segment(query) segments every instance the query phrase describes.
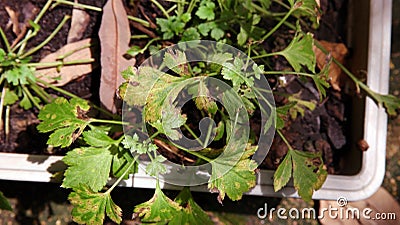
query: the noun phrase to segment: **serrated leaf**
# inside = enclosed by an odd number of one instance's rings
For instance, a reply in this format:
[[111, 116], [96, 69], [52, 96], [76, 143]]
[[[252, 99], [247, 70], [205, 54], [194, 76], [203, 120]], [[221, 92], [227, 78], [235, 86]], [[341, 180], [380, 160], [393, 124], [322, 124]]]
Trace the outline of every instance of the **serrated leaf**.
[[65, 178], [64, 178], [62, 186], [66, 188], [76, 188], [85, 183], [90, 189], [94, 191], [98, 191], [102, 189], [106, 184], [109, 177], [111, 165], [113, 157], [109, 149], [105, 148], [85, 147], [77, 148], [67, 153], [65, 157], [61, 160], [69, 166], [64, 174]]
[[172, 52], [166, 52], [163, 59], [163, 63], [170, 69], [176, 73], [182, 76], [189, 75], [188, 69], [187, 66], [187, 61], [185, 53], [177, 50], [178, 51]]
[[195, 97], [195, 101], [196, 107], [200, 110], [204, 110], [212, 114], [213, 114], [217, 113], [218, 107], [216, 103], [211, 97], [209, 89], [207, 88], [205, 79], [201, 78], [200, 78], [197, 86], [197, 81], [196, 83], [193, 87], [188, 89], [188, 93]]
[[330, 60], [322, 69], [320, 73], [316, 75], [312, 76], [312, 78], [319, 93], [320, 99], [321, 102], [326, 96], [326, 89], [330, 87], [330, 85], [327, 81], [329, 74], [329, 70], [331, 63], [332, 60]]
[[182, 207], [183, 207], [180, 212], [180, 213], [173, 217], [171, 221], [170, 220], [169, 225], [179, 225], [184, 224], [197, 225], [201, 225], [214, 224], [209, 217], [194, 200], [190, 192], [189, 188], [185, 187], [174, 200], [176, 202]]
[[305, 34], [298, 32], [291, 42], [287, 48], [282, 51], [276, 53], [285, 57], [296, 72], [300, 72], [302, 65], [306, 66], [311, 72], [315, 73], [316, 57], [313, 50], [313, 46], [314, 40], [312, 34], [309, 33]]
[[316, 105], [317, 104], [313, 101], [301, 100], [303, 99], [298, 98], [297, 94], [293, 94], [293, 95], [288, 97], [288, 101], [294, 103], [293, 106], [289, 109], [289, 113], [292, 119], [298, 118], [297, 117], [298, 113], [299, 114], [302, 116], [304, 116], [305, 110], [307, 108], [312, 111], [313, 110], [315, 109]]
[[141, 218], [142, 216], [141, 222], [166, 224], [173, 219], [174, 216], [178, 214], [181, 209], [178, 203], [174, 202], [165, 195], [160, 188], [158, 181], [157, 183], [155, 191], [153, 196], [150, 200], [139, 205], [135, 206], [134, 212], [137, 213]]
[[85, 142], [89, 145], [95, 147], [104, 147], [115, 144], [117, 142], [110, 137], [109, 137], [107, 133], [100, 129], [94, 129], [87, 131], [83, 132], [83, 137]]
[[119, 224], [122, 220], [121, 216], [122, 212], [121, 208], [113, 202], [109, 193], [99, 193], [93, 192], [90, 188], [85, 185], [80, 185], [70, 194], [68, 198], [71, 203], [74, 207], [71, 213], [74, 221], [80, 224], [103, 224], [105, 217], [105, 213], [113, 221]]
[[50, 135], [50, 139], [46, 143], [56, 146], [67, 147], [80, 135], [74, 134], [77, 129], [83, 130], [88, 124], [86, 120], [78, 118], [90, 108], [87, 102], [81, 99], [72, 98], [69, 102], [66, 98], [59, 97], [49, 104], [45, 105], [39, 113], [38, 117], [41, 122], [37, 127], [38, 130], [43, 133], [45, 132], [56, 131]]
[[221, 73], [222, 74], [224, 79], [229, 80], [231, 80], [234, 87], [238, 87], [239, 85], [243, 83], [247, 83], [248, 84], [252, 82], [250, 78], [246, 78], [243, 71], [244, 63], [240, 58], [236, 57], [233, 64], [231, 63], [224, 63], [222, 68]]
[[384, 106], [388, 114], [393, 116], [397, 114], [396, 111], [396, 110], [400, 108], [400, 98], [398, 98], [394, 96], [389, 94], [385, 95], [370, 91], [367, 93], [376, 101], [377, 101], [380, 106]]
[[157, 176], [158, 174], [162, 174], [166, 173], [167, 169], [166, 169], [165, 165], [161, 164], [167, 159], [165, 157], [161, 155], [158, 155], [152, 159], [150, 163], [146, 166], [146, 173], [150, 175], [151, 176]]
[[1, 191], [0, 192], [0, 209], [12, 211], [12, 208], [6, 197], [5, 197]]
[[137, 135], [137, 134], [132, 135], [134, 136], [126, 135], [122, 143], [126, 149], [130, 150], [131, 153], [135, 152], [139, 154], [145, 154], [149, 153], [154, 152], [157, 150], [157, 146], [151, 143], [145, 143], [142, 141], [140, 141], [138, 136]]
[[[234, 150], [229, 150], [225, 149], [224, 151], [225, 157], [219, 157], [215, 160], [211, 161], [212, 169], [212, 173], [208, 184], [208, 188], [212, 189], [216, 188], [219, 192], [219, 197], [223, 200], [226, 194], [231, 200], [237, 201], [241, 199], [243, 194], [248, 191], [255, 186], [256, 182], [255, 172], [254, 171], [257, 167], [257, 163], [249, 158], [256, 151], [256, 147], [246, 148], [245, 152], [236, 151], [241, 148], [239, 147]], [[237, 158], [237, 154], [241, 154], [239, 155], [240, 160], [236, 162], [232, 158]]]
[[[323, 167], [323, 163], [320, 154], [305, 152], [289, 149], [287, 154], [275, 173], [274, 176], [274, 190], [279, 191], [282, 187], [286, 185], [291, 175], [293, 176], [294, 184], [295, 188], [300, 196], [306, 201], [311, 200], [314, 190], [318, 190], [324, 182], [327, 176], [327, 172]], [[317, 158], [320, 160], [321, 165], [318, 167], [313, 164], [313, 159]]]
[[125, 75], [128, 79], [129, 84], [126, 88], [126, 94], [122, 97], [128, 104], [136, 106], [145, 106], [145, 118], [147, 122], [156, 122], [157, 120], [161, 120], [162, 108], [164, 102], [170, 91], [180, 83], [184, 78], [175, 77], [164, 73], [154, 68], [145, 66], [146, 67], [141, 67], [137, 73], [132, 69], [125, 71]]
[[201, 19], [208, 20], [214, 20], [215, 16], [214, 11], [215, 5], [216, 4], [209, 0], [202, 0], [198, 9], [195, 14]]
[[211, 32], [210, 36], [215, 40], [217, 41], [224, 37], [225, 33], [224, 30], [221, 29], [217, 27], [216, 27], [212, 29]]
[[198, 32], [196, 28], [193, 27], [189, 27], [191, 28], [186, 29], [183, 33], [181, 40], [182, 41], [186, 41], [199, 40], [200, 38], [200, 34]]
[[17, 95], [16, 96], [15, 92], [8, 89], [5, 89], [6, 93], [5, 92], [4, 100], [3, 104], [6, 105], [11, 105], [15, 103], [19, 99]]
[[21, 106], [21, 107], [25, 109], [23, 110], [28, 110], [28, 109], [32, 108], [33, 105], [32, 104], [27, 95], [24, 92], [22, 100], [20, 101], [19, 106]]

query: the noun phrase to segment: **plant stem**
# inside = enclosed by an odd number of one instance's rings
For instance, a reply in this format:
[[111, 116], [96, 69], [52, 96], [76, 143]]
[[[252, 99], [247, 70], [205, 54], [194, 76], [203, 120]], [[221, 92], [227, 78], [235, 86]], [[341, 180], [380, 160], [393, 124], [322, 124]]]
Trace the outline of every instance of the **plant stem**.
[[203, 148], [206, 148], [207, 146], [207, 142], [208, 144], [212, 131], [212, 123], [210, 123], [208, 129], [206, 138], [203, 145]]
[[274, 25], [276, 26], [272, 28], [261, 40], [265, 40], [269, 37], [283, 24], [296, 9], [297, 8], [292, 7], [284, 17], [280, 20], [278, 24]]
[[145, 34], [140, 34], [142, 35], [133, 35], [132, 34], [131, 39], [142, 39], [151, 38], [149, 36]]
[[10, 106], [6, 106], [5, 119], [5, 140], [7, 144], [9, 141], [9, 136], [10, 120]]
[[61, 22], [56, 28], [43, 42], [27, 52], [20, 57], [23, 58], [24, 58], [34, 53], [40, 49], [53, 39], [54, 37], [59, 31], [62, 27], [71, 17], [67, 15], [66, 15]]
[[192, 151], [181, 146], [176, 144], [177, 143], [170, 142], [170, 144], [171, 144], [186, 152], [199, 158], [202, 159], [207, 162], [211, 162], [211, 159], [208, 158], [195, 151]]
[[277, 13], [273, 13], [269, 11], [268, 11], [262, 7], [261, 7], [253, 2], [251, 4], [252, 7], [263, 14], [267, 16], [276, 17], [285, 15], [287, 13], [281, 12]]
[[167, 10], [167, 12], [168, 14], [172, 12], [173, 10], [177, 8], [177, 6], [175, 3], [171, 8]]
[[[19, 49], [18, 54], [22, 54], [22, 53], [24, 50], [29, 39], [33, 37], [35, 35], [32, 35], [33, 31], [31, 28], [26, 34], [24, 38], [20, 43], [20, 48]], [[38, 24], [40, 20], [43, 16], [44, 14], [49, 8], [53, 0], [48, 0], [39, 13], [33, 22], [36, 24]], [[15, 47], [16, 49], [19, 45], [16, 45]]]
[[204, 145], [198, 137], [189, 126], [185, 123], [184, 126], [191, 135], [195, 138], [198, 143], [202, 146]]
[[4, 129], [3, 128], [3, 115], [2, 117], [3, 113], [4, 103], [5, 93], [6, 95], [7, 88], [3, 86], [2, 93], [1, 91], [0, 107], [0, 130]]
[[129, 125], [129, 123], [127, 122], [122, 121], [108, 120], [102, 119], [90, 118], [90, 122], [97, 123], [105, 123], [119, 125]]
[[278, 75], [276, 74], [283, 75], [298, 75], [310, 77], [314, 77], [315, 75], [307, 73], [302, 72], [288, 71], [264, 71], [264, 74], [271, 75]]
[[102, 9], [98, 7], [94, 6], [87, 5], [85, 4], [77, 3], [66, 0], [55, 0], [55, 4], [62, 4], [74, 6], [74, 7], [86, 9], [95, 11], [100, 12], [102, 11]]
[[278, 128], [276, 131], [279, 135], [281, 138], [285, 143], [288, 147], [289, 150], [293, 150], [292, 146], [290, 144], [285, 137]]
[[37, 69], [41, 69], [45, 68], [63, 66], [72, 65], [87, 64], [92, 63], [96, 60], [92, 58], [89, 59], [79, 60], [68, 61], [66, 62], [61, 61], [51, 62], [31, 63], [29, 63], [23, 64], [29, 66], [34, 67]]
[[273, 56], [278, 55], [278, 54], [274, 52], [275, 53], [268, 53], [261, 55], [259, 55], [251, 57], [253, 59], [257, 59], [262, 58], [269, 57]]
[[11, 52], [11, 50], [10, 45], [6, 36], [2, 28], [0, 26], [0, 34], [3, 40], [7, 50], [7, 52]]
[[42, 108], [34, 98], [28, 89], [25, 85], [21, 85], [24, 93], [25, 93], [30, 100], [35, 106], [37, 108], [40, 110]]
[[168, 13], [162, 5], [156, 0], [151, 0], [151, 2], [155, 5], [156, 5], [157, 8], [160, 9], [167, 19], [168, 18], [170, 17]]
[[136, 155], [133, 159], [132, 161], [128, 166], [122, 175], [118, 178], [116, 182], [114, 182], [112, 186], [104, 193], [106, 194], [110, 194], [113, 189], [119, 184], [126, 175], [133, 165], [135, 165], [136, 161], [137, 161], [138, 155]]
[[30, 80], [29, 79], [30, 87], [40, 98], [47, 103], [49, 103], [53, 98], [46, 92], [34, 82]]
[[138, 23], [146, 27], [150, 27], [150, 23], [149, 22], [139, 18], [129, 15], [128, 16], [127, 15], [128, 19]]

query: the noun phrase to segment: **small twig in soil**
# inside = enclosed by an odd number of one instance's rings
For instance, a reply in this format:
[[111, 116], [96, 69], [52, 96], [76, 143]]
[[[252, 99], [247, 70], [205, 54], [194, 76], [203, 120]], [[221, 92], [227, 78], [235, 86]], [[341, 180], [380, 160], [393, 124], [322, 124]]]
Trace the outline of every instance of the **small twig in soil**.
[[139, 23], [131, 21], [133, 22], [131, 23], [133, 27], [146, 34], [150, 37], [152, 38], [156, 38], [157, 36], [154, 32], [148, 29], [141, 24]]

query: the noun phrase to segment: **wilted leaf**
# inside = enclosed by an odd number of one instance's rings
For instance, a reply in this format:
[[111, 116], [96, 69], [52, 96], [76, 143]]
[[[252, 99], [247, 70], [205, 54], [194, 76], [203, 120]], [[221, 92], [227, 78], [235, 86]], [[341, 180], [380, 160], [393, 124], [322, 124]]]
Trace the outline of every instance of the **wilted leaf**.
[[[71, 81], [83, 76], [89, 73], [97, 66], [93, 63], [73, 64], [69, 65], [65, 65], [61, 67], [41, 68], [39, 67], [35, 72], [36, 77], [41, 79], [56, 86], [63, 86]], [[92, 59], [91, 47], [92, 43], [92, 39], [86, 39], [65, 45], [60, 49], [54, 53], [47, 55], [39, 62], [44, 63], [58, 62], [60, 57], [67, 56], [61, 60], [65, 63], [76, 62], [84, 60], [86, 61]]]
[[110, 219], [119, 224], [122, 220], [121, 216], [122, 212], [121, 208], [119, 207], [113, 202], [109, 193], [98, 193], [94, 192], [84, 185], [80, 185], [75, 191], [70, 194], [68, 198], [71, 203], [74, 207], [71, 213], [74, 221], [80, 224], [103, 224], [105, 217], [105, 212]]
[[101, 102], [105, 107], [107, 109], [113, 112], [116, 112], [116, 106], [114, 100], [116, 91], [123, 82], [121, 72], [131, 65], [135, 65], [135, 59], [127, 60], [124, 56], [129, 49], [130, 35], [129, 23], [125, 9], [121, 0], [109, 0], [104, 7], [101, 25], [99, 30], [99, 34], [101, 49], [101, 62], [102, 70], [101, 74], [100, 93], [99, 93]]
[[[346, 47], [343, 43], [334, 43], [321, 40], [319, 43], [331, 54], [329, 55], [324, 54], [319, 48], [314, 46], [313, 49], [315, 53], [317, 65], [319, 69], [323, 70], [324, 68], [330, 61], [329, 57], [332, 57], [339, 61], [342, 65], [344, 63], [346, 55], [347, 55], [348, 51]], [[338, 65], [334, 63], [329, 66], [328, 75], [330, 79], [330, 83], [334, 89], [340, 91], [342, 86], [347, 79], [347, 77], [342, 71]]]

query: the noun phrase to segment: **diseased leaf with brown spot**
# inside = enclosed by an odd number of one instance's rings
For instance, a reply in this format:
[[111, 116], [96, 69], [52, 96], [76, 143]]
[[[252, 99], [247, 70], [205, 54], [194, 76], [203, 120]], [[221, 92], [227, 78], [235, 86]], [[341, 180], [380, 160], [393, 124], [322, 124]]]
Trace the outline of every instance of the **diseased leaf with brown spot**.
[[[88, 63], [77, 64], [65, 65], [61, 67], [54, 67], [38, 69], [35, 72], [36, 77], [41, 79], [56, 86], [63, 86], [71, 81], [91, 72], [96, 65], [92, 62], [93, 63], [88, 62]], [[43, 58], [40, 62], [43, 63], [52, 63], [60, 61], [60, 57], [65, 57], [61, 60], [66, 63], [85, 60], [85, 61], [89, 60], [93, 61], [92, 56], [91, 49], [91, 45], [92, 39], [85, 39], [80, 41], [68, 44], [63, 47], [54, 53], [50, 54]]]
[[129, 48], [130, 34], [129, 24], [126, 12], [123, 5], [122, 0], [109, 0], [103, 8], [103, 14], [99, 34], [101, 49], [101, 63], [102, 67], [100, 89], [100, 93], [99, 93], [101, 102], [106, 109], [113, 112], [116, 112], [116, 107], [114, 103], [115, 95], [117, 88], [123, 83], [123, 79], [120, 73], [130, 65], [135, 65], [135, 59], [129, 60], [123, 57]]
[[[334, 43], [321, 40], [319, 43], [329, 52], [331, 56], [337, 60], [342, 64], [344, 63], [346, 55], [348, 54], [348, 50], [343, 43]], [[332, 62], [329, 69], [328, 75], [330, 79], [330, 83], [335, 90], [340, 91], [342, 85], [346, 82], [347, 76], [343, 74], [343, 73], [339, 66]], [[313, 49], [315, 53], [318, 68], [322, 70], [327, 63], [329, 63], [329, 56], [323, 53], [319, 48], [314, 46]]]

